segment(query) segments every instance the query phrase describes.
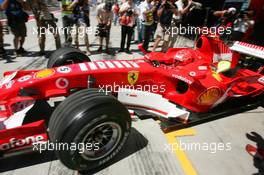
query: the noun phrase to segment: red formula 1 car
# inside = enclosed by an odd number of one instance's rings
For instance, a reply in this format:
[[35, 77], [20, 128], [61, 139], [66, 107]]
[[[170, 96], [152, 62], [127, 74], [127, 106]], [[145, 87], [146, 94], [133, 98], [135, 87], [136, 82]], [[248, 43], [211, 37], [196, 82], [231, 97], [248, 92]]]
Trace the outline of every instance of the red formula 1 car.
[[264, 79], [264, 48], [244, 43], [236, 42], [232, 46], [228, 46], [216, 38], [203, 36], [196, 42], [196, 49], [184, 48], [174, 48], [165, 53], [156, 52], [148, 53], [143, 57], [135, 60], [107, 60], [90, 62], [86, 56], [76, 49], [70, 48], [64, 48], [53, 53], [48, 63], [48, 69], [42, 70], [27, 70], [6, 72], [0, 84], [0, 151], [3, 156], [35, 146], [48, 140], [57, 146], [55, 152], [64, 165], [72, 169], [83, 170], [92, 170], [109, 162], [121, 149], [128, 137], [131, 126], [131, 115], [136, 115], [141, 118], [151, 117], [161, 121], [160, 125], [164, 132], [179, 129], [253, 109], [263, 105]]

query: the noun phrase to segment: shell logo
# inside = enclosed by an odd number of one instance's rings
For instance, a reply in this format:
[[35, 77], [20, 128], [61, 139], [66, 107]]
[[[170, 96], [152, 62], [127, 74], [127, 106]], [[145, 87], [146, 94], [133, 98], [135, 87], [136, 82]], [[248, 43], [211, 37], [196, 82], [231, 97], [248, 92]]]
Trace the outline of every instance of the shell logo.
[[198, 103], [201, 105], [211, 105], [213, 104], [221, 97], [222, 93], [220, 88], [216, 87], [213, 87], [209, 88], [200, 94], [198, 98]]
[[38, 72], [35, 74], [35, 78], [40, 78], [38, 79], [46, 78], [53, 75], [55, 72], [53, 69], [44, 69], [46, 70], [42, 70]]

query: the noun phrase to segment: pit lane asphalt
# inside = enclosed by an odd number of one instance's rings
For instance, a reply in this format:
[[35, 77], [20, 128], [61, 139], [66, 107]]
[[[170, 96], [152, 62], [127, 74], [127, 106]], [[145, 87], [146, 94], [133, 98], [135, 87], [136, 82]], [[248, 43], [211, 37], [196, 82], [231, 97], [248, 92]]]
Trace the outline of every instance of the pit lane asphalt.
[[[132, 140], [128, 145], [128, 150], [132, 150], [133, 154], [129, 154], [121, 160], [107, 168], [97, 173], [101, 175], [113, 175], [126, 173], [127, 175], [146, 174], [163, 174], [182, 175], [186, 174], [191, 175], [197, 174], [206, 175], [246, 175], [255, 173], [258, 171], [253, 164], [253, 158], [249, 156], [245, 150], [246, 144], [255, 144], [246, 138], [245, 134], [254, 131], [264, 136], [264, 112], [263, 107], [259, 109], [209, 123], [197, 126], [190, 130], [186, 130], [163, 135], [155, 122], [150, 120], [134, 122], [134, 132]], [[0, 162], [0, 169], [11, 170], [1, 173], [4, 175], [8, 174], [17, 175], [28, 174], [26, 175], [45, 174], [74, 174], [74, 172], [62, 166], [60, 162], [55, 160], [50, 162], [45, 162], [54, 159], [53, 155], [32, 155], [22, 158], [8, 159], [10, 160]], [[21, 69], [41, 69], [46, 67], [47, 57], [40, 57], [35, 53], [39, 50], [37, 38], [37, 35], [33, 33], [34, 22], [28, 22], [28, 36], [25, 43], [25, 49], [31, 52], [25, 57], [14, 58], [12, 55], [0, 60], [0, 73], [10, 70]], [[165, 145], [169, 143], [177, 143], [175, 142], [190, 145], [194, 143], [202, 145], [206, 143], [212, 145], [223, 143], [226, 144], [231, 143], [231, 151], [216, 151], [215, 154], [212, 147], [211, 150], [193, 150], [187, 149], [183, 151], [178, 150], [173, 153], [164, 151]], [[104, 59], [132, 59], [141, 56], [137, 49], [136, 45], [132, 45], [132, 56], [124, 53], [114, 55], [98, 54], [95, 52], [98, 47], [96, 38], [90, 34], [90, 40], [92, 53], [91, 60]], [[120, 27], [113, 26], [111, 34], [111, 47], [117, 50], [120, 44]], [[46, 49], [51, 52], [55, 49], [54, 41], [52, 36], [47, 36]], [[5, 35], [6, 48], [11, 54], [13, 36], [11, 35]], [[192, 46], [191, 42], [187, 40], [179, 40], [177, 46]], [[96, 26], [94, 14], [91, 18], [92, 22], [92, 26]], [[86, 48], [81, 47], [83, 51]]]

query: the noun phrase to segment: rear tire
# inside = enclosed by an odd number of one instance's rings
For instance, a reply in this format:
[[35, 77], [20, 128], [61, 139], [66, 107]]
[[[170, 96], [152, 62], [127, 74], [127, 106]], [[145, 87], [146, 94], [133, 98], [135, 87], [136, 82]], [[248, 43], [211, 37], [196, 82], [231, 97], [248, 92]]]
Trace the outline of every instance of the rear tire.
[[58, 106], [52, 115], [49, 125], [49, 131], [50, 141], [54, 143], [61, 143], [70, 145], [74, 143], [76, 146], [86, 144], [89, 148], [85, 150], [84, 149], [76, 150], [54, 150], [57, 156], [65, 166], [71, 169], [83, 171], [92, 171], [109, 162], [114, 158], [121, 149], [129, 136], [131, 125], [131, 119], [128, 111], [115, 97], [101, 93], [94, 89], [85, 89], [71, 95]]
[[89, 62], [91, 61], [90, 58], [78, 49], [70, 47], [63, 47], [65, 48], [61, 48], [52, 53], [52, 54], [49, 59], [47, 66], [47, 68], [59, 67], [60, 66], [66, 65], [79, 63], [84, 62]]

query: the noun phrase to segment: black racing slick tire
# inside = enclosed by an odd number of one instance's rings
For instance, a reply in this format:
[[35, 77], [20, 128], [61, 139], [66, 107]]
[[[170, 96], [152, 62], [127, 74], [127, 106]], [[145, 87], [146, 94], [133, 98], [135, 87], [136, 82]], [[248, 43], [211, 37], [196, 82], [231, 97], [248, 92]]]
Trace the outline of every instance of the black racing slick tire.
[[79, 63], [84, 62], [89, 62], [91, 61], [90, 58], [81, 51], [78, 49], [70, 47], [63, 47], [65, 48], [61, 48], [52, 53], [47, 64], [47, 68], [59, 67], [60, 66], [66, 65]]
[[60, 145], [69, 146], [68, 149], [58, 149], [54, 151], [56, 155], [64, 165], [73, 170], [86, 171], [93, 171], [102, 166], [110, 162], [119, 152], [125, 143], [129, 135], [131, 127], [131, 119], [128, 111], [115, 97], [101, 93], [94, 89], [84, 89], [71, 95], [60, 104], [52, 114], [49, 124], [49, 132], [50, 142]]

